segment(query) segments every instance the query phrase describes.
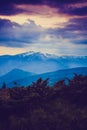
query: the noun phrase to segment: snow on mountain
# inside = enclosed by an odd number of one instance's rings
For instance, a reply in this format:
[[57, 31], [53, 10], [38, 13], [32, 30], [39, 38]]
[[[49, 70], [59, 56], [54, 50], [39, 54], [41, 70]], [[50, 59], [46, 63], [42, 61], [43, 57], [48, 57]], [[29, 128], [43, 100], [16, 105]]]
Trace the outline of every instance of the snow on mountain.
[[20, 58], [25, 58], [29, 60], [45, 60], [43, 61], [50, 59], [57, 59], [58, 57], [58, 56], [51, 54], [43, 53], [39, 52], [35, 52], [32, 51], [28, 52], [16, 55], [17, 56], [22, 57]]
[[58, 56], [51, 54], [42, 54], [44, 53], [29, 51], [31, 52], [28, 52], [24, 53], [11, 56], [10, 55], [0, 56], [0, 76], [5, 74], [10, 71], [16, 68], [18, 69], [22, 69], [22, 70], [30, 72], [39, 74], [42, 73], [50, 72], [62, 69], [65, 69], [79, 67], [87, 67], [87, 56]]

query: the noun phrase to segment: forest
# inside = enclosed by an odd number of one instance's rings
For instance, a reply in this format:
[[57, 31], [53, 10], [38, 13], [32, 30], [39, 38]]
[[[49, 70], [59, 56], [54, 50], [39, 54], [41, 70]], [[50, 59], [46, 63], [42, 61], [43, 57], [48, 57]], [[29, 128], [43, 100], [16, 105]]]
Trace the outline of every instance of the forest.
[[57, 82], [51, 87], [49, 85], [49, 78], [44, 80], [40, 77], [37, 81], [26, 87], [20, 86], [22, 87], [17, 86], [12, 88], [7, 88], [5, 83], [4, 82], [2, 88], [0, 88], [0, 130], [87, 130], [87, 76], [80, 75], [74, 74], [74, 78], [72, 79], [67, 79], [67, 84], [65, 80], [61, 80]]

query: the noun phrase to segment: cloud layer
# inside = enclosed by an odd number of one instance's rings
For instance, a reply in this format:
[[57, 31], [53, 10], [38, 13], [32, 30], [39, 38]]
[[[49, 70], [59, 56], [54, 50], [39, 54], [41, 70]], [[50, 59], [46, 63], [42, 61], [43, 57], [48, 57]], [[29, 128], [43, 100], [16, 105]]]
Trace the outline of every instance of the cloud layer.
[[35, 21], [29, 20], [28, 21], [28, 22], [22, 25], [20, 25], [14, 22], [12, 22], [9, 20], [4, 19], [0, 19], [0, 45], [4, 46], [15, 47], [23, 47], [27, 44], [31, 44], [36, 42], [44, 32], [44, 31], [41, 27], [36, 25], [34, 22]]
[[[0, 23], [0, 46], [18, 48], [30, 47], [34, 49], [36, 48], [38, 51], [38, 48], [43, 49], [48, 51], [52, 49], [53, 53], [58, 51], [58, 53], [71, 54], [78, 52], [78, 54], [86, 54], [87, 44], [87, 4], [86, 0], [52, 0], [54, 1], [48, 0], [2, 0], [4, 1], [0, 1], [0, 18], [1, 16]], [[31, 17], [28, 21], [23, 24], [19, 24], [17, 18], [18, 16], [20, 20], [22, 15], [29, 18], [31, 15]], [[48, 28], [42, 28], [45, 26], [42, 26], [48, 24]], [[16, 19], [15, 22], [12, 19], [13, 16]], [[38, 21], [37, 23], [35, 22]]]
[[[87, 28], [86, 23], [87, 23], [86, 19], [76, 18], [78, 19], [71, 19], [68, 24], [67, 22], [64, 28], [53, 28], [45, 29], [38, 25], [36, 25], [34, 21], [30, 20], [26, 21], [28, 22], [22, 25], [17, 24], [19, 23], [12, 22], [9, 20], [4, 19], [0, 19], [0, 46], [10, 47], [15, 48], [29, 48], [30, 46], [30, 49], [40, 51], [40, 50], [48, 52], [63, 54], [64, 56], [64, 54], [68, 55], [72, 54], [73, 56], [74, 52], [76, 54], [85, 54], [86, 56], [87, 42], [86, 32]], [[82, 24], [83, 22], [84, 24], [84, 25]]]
[[[16, 8], [17, 5], [35, 5], [33, 6], [41, 5], [39, 6], [45, 5], [49, 6], [53, 8], [57, 8], [60, 13], [72, 15], [87, 15], [87, 1], [85, 0], [55, 0], [51, 1], [49, 0], [43, 0], [45, 1], [41, 0], [10, 0], [12, 1], [8, 0], [2, 0], [4, 1], [0, 1], [0, 14], [3, 15], [12, 15], [20, 13], [26, 12], [26, 9]], [[85, 6], [80, 6], [78, 5], [82, 5], [81, 4]]]

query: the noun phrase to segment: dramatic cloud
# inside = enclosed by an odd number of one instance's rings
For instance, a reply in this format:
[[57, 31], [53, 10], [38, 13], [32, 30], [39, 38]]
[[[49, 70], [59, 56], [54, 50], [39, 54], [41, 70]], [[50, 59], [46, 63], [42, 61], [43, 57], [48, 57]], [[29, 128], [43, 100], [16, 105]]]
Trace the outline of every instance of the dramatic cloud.
[[0, 19], [0, 45], [4, 46], [17, 47], [22, 47], [26, 45], [27, 44], [36, 43], [41, 36], [42, 35], [44, 34], [44, 29], [39, 26], [38, 26], [33, 22], [35, 21], [30, 20], [26, 23], [22, 25], [20, 25], [16, 23], [12, 22], [9, 20], [4, 19]]
[[73, 19], [69, 19], [71, 20], [67, 23], [66, 24], [64, 28], [49, 29], [49, 33], [52, 35], [56, 34], [54, 35], [57, 37], [61, 36], [63, 39], [68, 39], [69, 41], [69, 43], [78, 44], [87, 44], [87, 18], [75, 18]]
[[87, 15], [87, 4], [86, 6], [81, 8], [82, 7], [78, 8], [74, 7], [75, 8], [67, 7], [68, 8], [64, 7], [61, 9], [60, 8], [60, 13], [69, 14], [67, 15], [72, 15], [83, 16]]
[[[45, 5], [53, 8], [57, 8], [60, 13], [75, 15], [86, 15], [87, 13], [86, 14], [87, 10], [87, 4], [86, 0], [52, 0], [54, 1], [46, 0], [42, 1], [44, 0], [10, 0], [12, 1], [8, 0], [2, 0], [4, 1], [0, 1], [0, 14], [3, 15], [12, 15], [21, 13], [26, 12], [26, 9], [22, 8], [17, 8], [18, 6], [16, 5], [28, 5], [41, 6]], [[81, 6], [83, 7], [79, 6], [79, 4], [81, 5], [82, 3], [82, 6], [85, 2], [85, 7]]]
[[30, 48], [33, 50], [37, 50], [39, 51], [40, 49], [45, 52], [45, 51], [50, 52], [61, 54], [74, 54], [74, 53], [79, 55], [82, 54], [86, 54], [87, 44], [87, 1], [85, 0], [52, 0], [54, 1], [48, 0], [1, 0], [0, 3], [0, 46], [3, 47], [22, 48]]
[[30, 20], [29, 20], [25, 23], [22, 25], [20, 25], [14, 22], [12, 22], [9, 20], [4, 19], [0, 19], [0, 45], [10, 46], [17, 47], [22, 47], [27, 45], [30, 44], [41, 43], [39, 44], [56, 43], [61, 43], [63, 45], [64, 41], [65, 43], [67, 38], [68, 43], [79, 44], [86, 44], [87, 42], [87, 24], [87, 18], [78, 18], [74, 19], [70, 19], [70, 21], [63, 27], [65, 28], [57, 28], [51, 29], [53, 28], [45, 29], [38, 25], [36, 25], [34, 21]]
[[0, 1], [0, 14], [3, 15], [11, 15], [18, 14], [23, 12], [27, 12], [25, 10], [18, 8], [20, 9], [16, 8], [16, 5], [27, 4], [36, 5], [40, 5], [41, 4], [42, 5], [43, 4], [42, 0], [10, 0], [12, 1], [6, 0], [2, 0], [4, 1]]

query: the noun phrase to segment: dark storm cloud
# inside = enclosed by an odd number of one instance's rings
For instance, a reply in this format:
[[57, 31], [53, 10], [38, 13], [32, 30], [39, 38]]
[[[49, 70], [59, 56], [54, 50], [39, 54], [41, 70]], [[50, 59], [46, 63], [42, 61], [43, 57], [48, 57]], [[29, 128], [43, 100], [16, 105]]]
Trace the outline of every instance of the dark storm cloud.
[[15, 4], [16, 5], [25, 4], [29, 4], [36, 5], [44, 3], [41, 1], [43, 0], [1, 0], [0, 3], [0, 14], [3, 15], [12, 15], [21, 13], [25, 12], [25, 10], [16, 8]]
[[1, 0], [0, 3], [0, 15], [14, 15], [20, 13], [24, 12], [23, 11], [23, 10], [15, 8], [14, 4], [12, 2], [11, 4], [9, 0], [8, 2], [8, 0], [4, 2], [5, 1], [3, 0], [3, 3]]
[[62, 13], [72, 15], [82, 16], [87, 15], [87, 7], [77, 8], [76, 8], [66, 7], [68, 8], [64, 7], [61, 9], [60, 8], [60, 13]]
[[45, 3], [53, 7], [57, 7], [55, 8], [59, 7], [63, 7], [63, 6], [77, 3], [81, 3], [82, 1], [82, 3], [87, 1], [85, 0], [56, 0], [50, 1], [52, 0], [46, 0]]
[[[0, 19], [0, 46], [18, 47], [23, 47], [30, 44], [37, 43], [46, 44], [49, 41], [44, 39], [47, 37], [51, 38], [50, 39], [49, 43], [54, 43], [58, 40], [62, 38], [63, 42], [65, 40], [63, 39], [68, 39], [69, 44], [70, 43], [77, 44], [82, 44], [87, 45], [87, 18], [72, 18], [66, 25], [64, 28], [57, 28], [51, 29], [53, 28], [48, 29], [44, 29], [41, 27], [35, 24], [35, 22], [31, 20], [28, 21], [30, 22], [22, 25], [20, 25], [18, 24], [9, 20], [4, 19]], [[45, 43], [43, 42], [45, 41]]]
[[[47, 2], [48, 6], [50, 6], [58, 9], [58, 12], [61, 14], [75, 15], [79, 16], [86, 15], [87, 15], [87, 3], [86, 5], [81, 7], [81, 5], [79, 8], [78, 4], [82, 4], [87, 2], [86, 0], [56, 0], [52, 1], [48, 0]], [[77, 4], [77, 7], [75, 6], [74, 5]], [[73, 5], [73, 8], [72, 6]]]
[[71, 42], [69, 43], [78, 44], [87, 44], [87, 18], [74, 18], [70, 19], [70, 20], [66, 25], [64, 28], [48, 29], [48, 33], [52, 36], [54, 36], [54, 34], [57, 38], [62, 37], [63, 39], [67, 39]]
[[87, 30], [87, 18], [74, 18], [70, 19], [68, 23], [66, 25], [64, 29], [65, 30], [74, 32], [72, 31], [78, 31], [80, 33], [84, 33], [85, 32], [86, 34]]
[[16, 5], [20, 5], [25, 4], [30, 5], [28, 4], [35, 5], [47, 5], [54, 8], [59, 9], [57, 10], [61, 13], [73, 15], [86, 15], [87, 9], [86, 7], [82, 8], [84, 7], [80, 8], [75, 8], [77, 7], [73, 8], [69, 7], [69, 5], [73, 4], [84, 3], [87, 1], [85, 0], [52, 0], [54, 1], [48, 0], [1, 0], [0, 3], [0, 14], [3, 15], [12, 15], [20, 13], [26, 12], [26, 10], [16, 8], [15, 4]]
[[40, 5], [44, 3], [44, 1], [42, 0], [12, 0], [13, 3], [20, 4], [29, 4], [36, 5], [40, 4]]
[[15, 22], [11, 22], [10, 20], [6, 19], [0, 19], [0, 29], [3, 28], [8, 28], [8, 27], [12, 28], [12, 26], [21, 26]]
[[0, 19], [0, 45], [2, 46], [17, 47], [23, 47], [29, 44], [35, 43], [40, 37], [41, 34], [42, 36], [43, 31], [41, 27], [36, 25], [34, 22], [35, 21], [29, 20], [29, 23], [28, 23], [21, 25], [18, 24], [14, 22], [12, 22], [9, 20], [4, 19]]

